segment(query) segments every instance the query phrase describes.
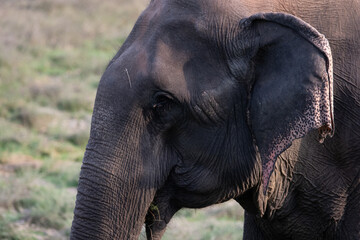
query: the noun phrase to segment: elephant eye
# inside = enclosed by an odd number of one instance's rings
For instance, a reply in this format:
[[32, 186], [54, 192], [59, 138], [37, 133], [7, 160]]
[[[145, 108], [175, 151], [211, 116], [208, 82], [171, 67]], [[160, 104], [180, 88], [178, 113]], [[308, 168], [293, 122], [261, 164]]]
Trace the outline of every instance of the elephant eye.
[[161, 92], [154, 94], [154, 100], [152, 106], [152, 108], [156, 111], [163, 111], [170, 110], [171, 106], [171, 105], [175, 103], [173, 97], [166, 93]]
[[182, 109], [180, 102], [173, 96], [169, 93], [165, 92], [158, 92], [154, 94], [153, 99], [151, 106], [155, 122], [156, 123], [166, 128], [176, 123], [180, 118], [182, 114]]

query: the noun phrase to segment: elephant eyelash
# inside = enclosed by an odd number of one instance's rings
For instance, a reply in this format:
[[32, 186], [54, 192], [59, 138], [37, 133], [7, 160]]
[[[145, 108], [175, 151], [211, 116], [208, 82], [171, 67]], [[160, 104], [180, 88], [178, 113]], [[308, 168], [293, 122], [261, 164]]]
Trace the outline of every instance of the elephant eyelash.
[[168, 110], [171, 106], [171, 105], [175, 103], [175, 101], [173, 97], [169, 94], [164, 92], [159, 92], [154, 95], [154, 100], [152, 104], [152, 108], [155, 110], [160, 110], [160, 109], [164, 110]]
[[158, 100], [154, 103], [153, 102], [152, 108], [155, 109], [161, 108], [167, 105], [168, 103], [169, 105], [169, 100], [165, 98]]
[[161, 126], [162, 129], [168, 129], [170, 125], [171, 126], [172, 126], [179, 121], [179, 120], [183, 114], [183, 108], [181, 105], [180, 101], [177, 100], [172, 94], [165, 92], [161, 91], [161, 92], [154, 93], [152, 102], [150, 106], [154, 122], [157, 126]]

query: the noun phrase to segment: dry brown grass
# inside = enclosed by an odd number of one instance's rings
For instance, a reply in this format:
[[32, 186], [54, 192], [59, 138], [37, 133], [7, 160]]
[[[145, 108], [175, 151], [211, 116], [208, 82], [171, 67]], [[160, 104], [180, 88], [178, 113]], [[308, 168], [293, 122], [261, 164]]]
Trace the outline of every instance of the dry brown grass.
[[130, 1], [122, 0], [109, 0], [105, 1], [93, 0], [40, 0], [30, 1], [26, 0], [10, 1], [1, 0], [0, 3], [0, 26], [0, 44], [5, 50], [22, 47], [26, 49], [27, 45], [69, 48], [77, 47], [82, 44], [85, 39], [92, 39], [105, 35], [111, 38], [115, 38], [119, 36], [125, 36], [130, 30], [135, 20], [146, 4], [148, 0], [134, 0]]

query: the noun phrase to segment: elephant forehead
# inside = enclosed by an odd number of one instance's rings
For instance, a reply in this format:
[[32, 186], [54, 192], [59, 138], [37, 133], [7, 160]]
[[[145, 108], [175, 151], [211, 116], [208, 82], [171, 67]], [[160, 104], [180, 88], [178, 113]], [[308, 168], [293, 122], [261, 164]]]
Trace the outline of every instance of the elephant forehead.
[[185, 64], [189, 61], [189, 55], [185, 51], [177, 50], [171, 47], [164, 42], [160, 38], [156, 45], [156, 52], [153, 59], [151, 59], [152, 63], [151, 75], [154, 80], [155, 85], [161, 89], [171, 92], [181, 100], [189, 100], [189, 95], [188, 84], [185, 77], [184, 68]]

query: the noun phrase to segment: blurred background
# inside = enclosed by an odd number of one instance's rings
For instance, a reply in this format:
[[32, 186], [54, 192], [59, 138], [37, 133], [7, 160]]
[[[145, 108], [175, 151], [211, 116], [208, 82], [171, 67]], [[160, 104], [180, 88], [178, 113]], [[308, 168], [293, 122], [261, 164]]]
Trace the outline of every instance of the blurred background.
[[[149, 4], [147, 0], [0, 0], [0, 239], [18, 240], [41, 239], [68, 239], [73, 215], [77, 183], [82, 159], [89, 134], [92, 109], [98, 83], [102, 73], [109, 61], [124, 41], [140, 13]], [[178, 212], [171, 222], [163, 239], [242, 239], [243, 211], [237, 203], [231, 201], [227, 203], [200, 210], [185, 209]], [[146, 239], [143, 232], [139, 239]]]

